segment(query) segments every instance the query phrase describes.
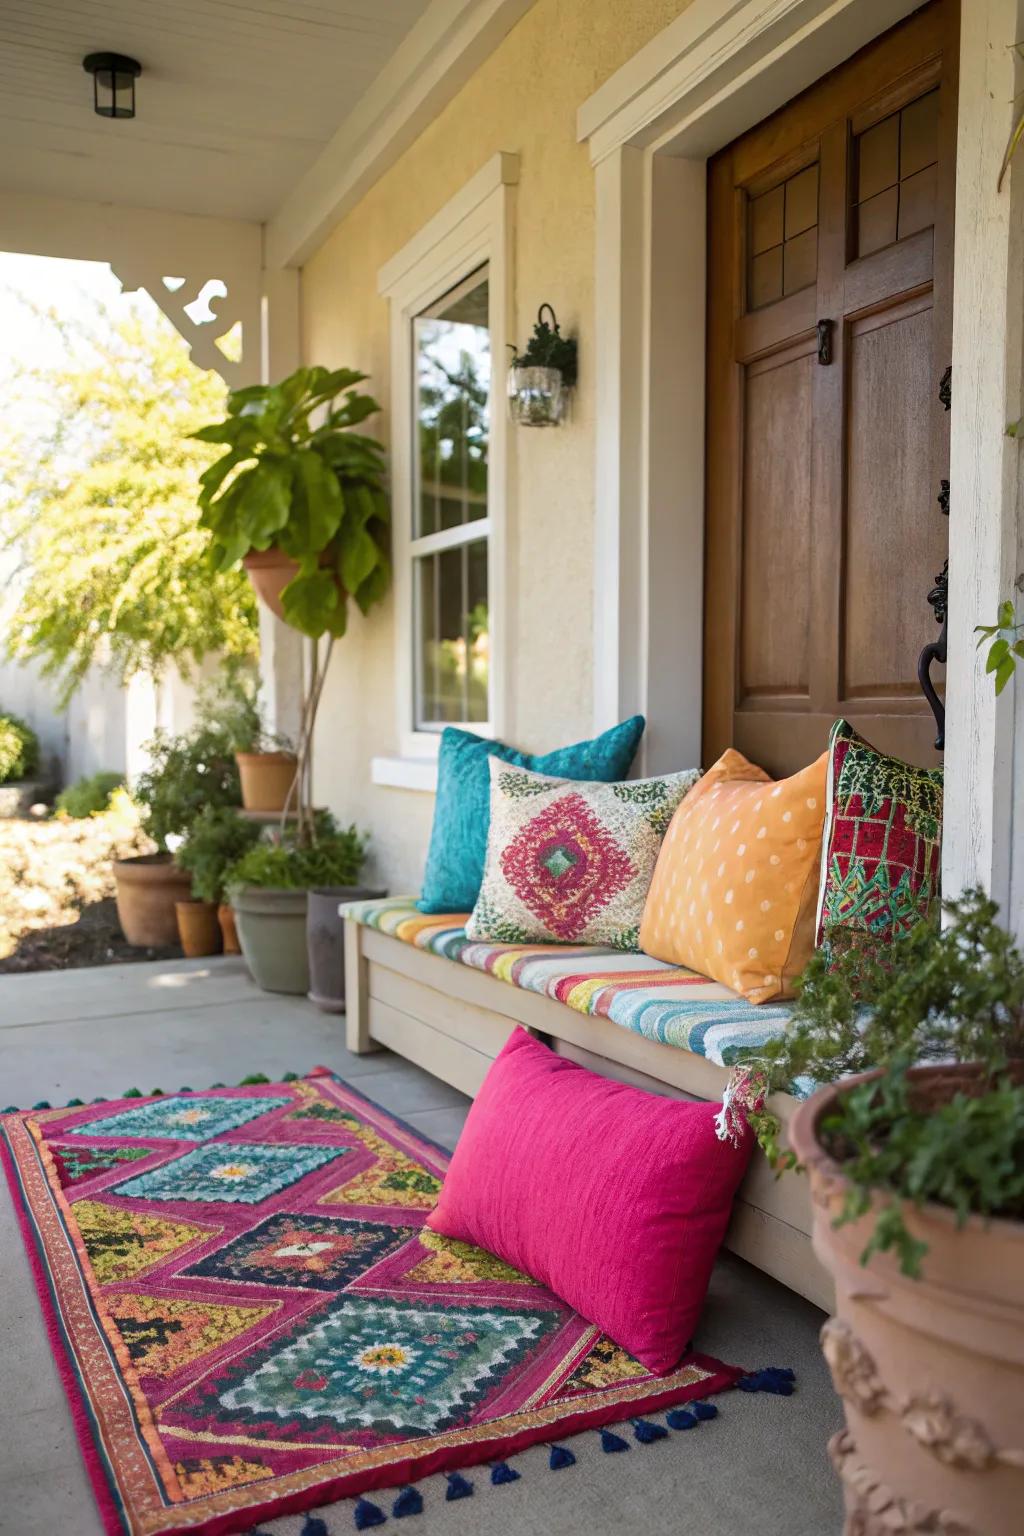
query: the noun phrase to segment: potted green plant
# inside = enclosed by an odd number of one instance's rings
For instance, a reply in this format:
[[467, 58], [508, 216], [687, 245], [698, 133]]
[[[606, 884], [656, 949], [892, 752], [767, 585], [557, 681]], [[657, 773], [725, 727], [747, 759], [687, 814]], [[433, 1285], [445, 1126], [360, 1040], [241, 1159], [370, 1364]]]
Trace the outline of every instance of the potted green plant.
[[831, 962], [819, 951], [805, 973], [791, 1031], [746, 1066], [746, 1097], [803, 1083], [820, 1085], [790, 1121], [790, 1151], [780, 1151], [778, 1120], [766, 1111], [747, 1111], [762, 1145], [779, 1167], [798, 1165], [810, 1174], [816, 1253], [836, 1279], [836, 1315], [823, 1329], [823, 1347], [844, 1404], [847, 1428], [830, 1447], [843, 1480], [852, 1531], [943, 1531], [1005, 1536], [1017, 1531], [1024, 1500], [1024, 1447], [1021, 1408], [1024, 1398], [1024, 957], [997, 920], [998, 907], [978, 890], [948, 904], [949, 926], [920, 923], [879, 960], [837, 947]]
[[[225, 452], [201, 475], [201, 526], [208, 531], [213, 568], [223, 572], [243, 562], [260, 597], [280, 618], [310, 638], [311, 645], [299, 740], [295, 796], [300, 841], [313, 840], [310, 768], [315, 719], [334, 640], [345, 633], [349, 597], [364, 614], [385, 596], [389, 583], [389, 508], [384, 486], [384, 450], [379, 441], [353, 430], [380, 409], [376, 401], [356, 388], [367, 376], [355, 370], [304, 366], [277, 385], [255, 385], [230, 392], [226, 417], [194, 433], [198, 440], [222, 446]], [[322, 657], [317, 642], [327, 636], [326, 654]]]
[[225, 898], [225, 882], [228, 871], [258, 842], [261, 832], [259, 825], [242, 818], [235, 807], [207, 805], [192, 823], [175, 857], [177, 864], [191, 876], [191, 901], [177, 901], [176, 910], [181, 942], [186, 954], [212, 954], [222, 947], [225, 954], [240, 954], [233, 910]]
[[240, 806], [240, 788], [232, 735], [224, 719], [237, 692], [237, 681], [230, 679], [216, 689], [206, 691], [199, 699], [195, 723], [191, 729], [176, 735], [160, 728], [146, 746], [151, 761], [133, 785], [133, 796], [143, 811], [145, 829], [156, 844], [157, 852], [114, 862], [118, 917], [128, 943], [139, 946], [165, 946], [178, 942], [176, 903], [189, 897], [192, 877], [176, 863], [172, 853], [205, 807]]
[[[530, 427], [548, 427], [560, 425], [568, 411], [569, 395], [577, 380], [577, 341], [571, 337], [563, 337], [554, 311], [549, 304], [543, 304], [539, 309], [532, 336], [523, 352], [519, 354], [513, 346], [507, 389], [511, 416], [518, 425]], [[544, 318], [545, 309], [550, 316], [550, 322]]]
[[355, 885], [365, 859], [366, 838], [353, 826], [340, 830], [328, 814], [320, 812], [315, 820], [314, 841], [303, 841], [297, 829], [291, 829], [273, 843], [261, 842], [249, 849], [226, 874], [225, 882], [235, 915], [242, 952], [258, 985], [267, 991], [300, 994], [309, 992], [310, 982], [306, 934], [307, 894], [312, 887]]
[[268, 731], [256, 687], [240, 679], [235, 695], [221, 716], [221, 722], [232, 741], [239, 774], [243, 809], [263, 813], [279, 813], [285, 811], [294, 795], [298, 758], [290, 739], [280, 733]]

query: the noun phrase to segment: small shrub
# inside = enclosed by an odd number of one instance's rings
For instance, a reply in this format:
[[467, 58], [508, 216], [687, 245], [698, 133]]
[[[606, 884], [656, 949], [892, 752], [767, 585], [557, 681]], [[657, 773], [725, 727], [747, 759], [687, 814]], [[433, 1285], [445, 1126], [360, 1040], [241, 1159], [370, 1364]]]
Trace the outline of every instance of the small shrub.
[[35, 731], [14, 714], [0, 714], [0, 784], [29, 778], [37, 771], [39, 764], [39, 744]]
[[123, 775], [113, 771], [99, 771], [93, 775], [80, 778], [75, 784], [64, 789], [57, 797], [55, 807], [57, 813], [73, 819], [79, 819], [103, 813], [109, 809], [113, 793], [124, 785]]
[[316, 842], [304, 847], [288, 840], [275, 844], [262, 842], [255, 844], [227, 873], [224, 884], [231, 890], [246, 886], [270, 889], [307, 889], [318, 886], [338, 886], [353, 885], [357, 882], [365, 859], [366, 837], [358, 832], [354, 825], [342, 830], [331, 824], [325, 829], [321, 826]]
[[223, 898], [226, 873], [259, 841], [261, 831], [260, 824], [244, 820], [234, 808], [207, 806], [193, 822], [182, 845], [175, 855], [176, 862], [192, 874], [192, 893], [199, 901], [220, 902]]

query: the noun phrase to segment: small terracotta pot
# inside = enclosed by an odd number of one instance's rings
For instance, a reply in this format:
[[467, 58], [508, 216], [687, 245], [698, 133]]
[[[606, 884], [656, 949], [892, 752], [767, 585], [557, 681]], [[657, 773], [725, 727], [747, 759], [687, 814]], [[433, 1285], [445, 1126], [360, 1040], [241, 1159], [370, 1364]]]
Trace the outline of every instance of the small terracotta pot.
[[188, 898], [191, 890], [191, 874], [175, 866], [169, 853], [159, 853], [113, 861], [118, 916], [126, 941], [134, 947], [166, 947], [176, 945], [179, 940], [175, 903]]
[[[281, 601], [281, 593], [298, 572], [299, 566], [298, 562], [286, 555], [275, 545], [265, 551], [252, 551], [243, 558], [242, 563], [260, 600], [283, 622], [287, 622]], [[319, 557], [320, 566], [329, 566], [333, 563], [330, 555], [325, 551]]]
[[[836, 1314], [822, 1328], [822, 1346], [844, 1405], [847, 1429], [834, 1437], [829, 1449], [843, 1482], [847, 1511], [846, 1536], [873, 1536], [881, 1532], [938, 1530], [989, 1536], [1017, 1536], [1024, 1499], [1024, 1223], [971, 1217], [959, 1228], [953, 1210], [938, 1205], [902, 1206], [910, 1234], [927, 1244], [920, 1280], [905, 1277], [893, 1253], [875, 1254], [865, 1268], [860, 1262], [880, 1201], [861, 1219], [835, 1228], [850, 1182], [822, 1145], [818, 1127], [843, 1093], [881, 1075], [874, 1071], [822, 1089], [798, 1109], [789, 1126], [791, 1147], [811, 1178], [814, 1251], [836, 1279]], [[956, 1091], [976, 1092], [980, 1076], [968, 1066], [916, 1068], [910, 1075], [913, 1095], [922, 1109], [948, 1102]]]
[[218, 906], [217, 913], [222, 937], [223, 951], [224, 955], [240, 955], [241, 951], [233, 909], [228, 903], [222, 903]]
[[274, 752], [252, 753], [237, 752], [235, 756], [239, 771], [244, 809], [251, 811], [283, 811], [295, 779], [298, 763], [297, 756], [292, 752], [276, 751]]
[[222, 940], [216, 904], [192, 899], [176, 902], [175, 906], [178, 930], [183, 951], [187, 958], [196, 958], [220, 953]]

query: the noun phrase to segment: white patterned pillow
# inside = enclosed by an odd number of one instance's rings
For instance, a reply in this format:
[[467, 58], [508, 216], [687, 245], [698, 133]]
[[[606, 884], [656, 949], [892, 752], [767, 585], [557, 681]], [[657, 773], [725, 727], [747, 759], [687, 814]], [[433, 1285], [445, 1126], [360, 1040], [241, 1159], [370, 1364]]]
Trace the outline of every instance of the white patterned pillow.
[[661, 843], [677, 805], [700, 777], [697, 769], [648, 779], [615, 783], [579, 782], [542, 775], [492, 758], [488, 849], [481, 892], [466, 928], [468, 938], [505, 943], [557, 943], [608, 945], [625, 950], [637, 950], [640, 921]]

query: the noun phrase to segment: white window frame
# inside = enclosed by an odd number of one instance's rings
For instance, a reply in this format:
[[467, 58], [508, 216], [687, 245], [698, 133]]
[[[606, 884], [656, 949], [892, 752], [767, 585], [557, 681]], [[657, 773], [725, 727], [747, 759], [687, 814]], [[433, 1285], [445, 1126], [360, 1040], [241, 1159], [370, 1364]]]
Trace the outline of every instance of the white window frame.
[[488, 516], [472, 525], [474, 537], [488, 537], [489, 671], [489, 721], [468, 723], [468, 728], [488, 736], [507, 731], [507, 669], [506, 618], [510, 610], [507, 517], [511, 496], [505, 380], [506, 345], [512, 338], [512, 253], [514, 189], [518, 179], [518, 156], [500, 152], [400, 251], [378, 273], [378, 291], [390, 302], [390, 423], [395, 619], [396, 736], [399, 758], [373, 760], [373, 782], [407, 788], [433, 788], [432, 760], [436, 761], [441, 731], [416, 729], [414, 560], [450, 539], [447, 533], [414, 538], [416, 360], [414, 341], [414, 319], [485, 264], [488, 268], [490, 349], [492, 361], [488, 463]]

